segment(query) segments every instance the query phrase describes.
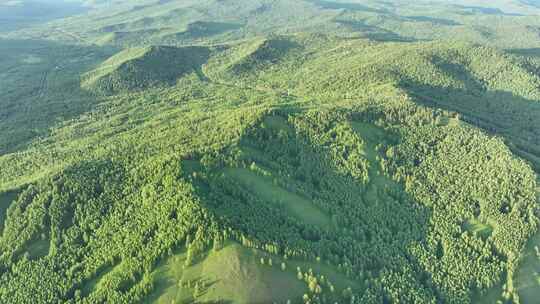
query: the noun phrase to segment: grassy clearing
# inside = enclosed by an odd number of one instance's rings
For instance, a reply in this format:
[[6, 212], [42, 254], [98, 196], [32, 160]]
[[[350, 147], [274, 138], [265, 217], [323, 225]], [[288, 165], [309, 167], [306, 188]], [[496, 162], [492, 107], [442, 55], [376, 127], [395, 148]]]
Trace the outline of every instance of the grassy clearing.
[[315, 274], [320, 275], [324, 275], [333, 285], [338, 292], [350, 287], [357, 290], [361, 290], [365, 288], [362, 283], [348, 278], [343, 274], [337, 271], [334, 266], [329, 265], [317, 262], [311, 262], [296, 260], [286, 260], [287, 267], [296, 271], [298, 266], [304, 273], [309, 271], [311, 268]]
[[203, 168], [202, 167], [199, 161], [189, 160], [186, 160], [182, 161], [182, 168], [185, 172], [190, 173], [199, 171]]
[[277, 116], [273, 115], [275, 116], [266, 116], [262, 125], [276, 131], [284, 131], [288, 133], [293, 133], [294, 131], [293, 129], [289, 124], [286, 119], [281, 116]]
[[140, 273], [134, 272], [130, 269], [130, 264], [132, 260], [124, 260], [120, 262], [111, 261], [112, 263], [105, 266], [100, 270], [97, 273], [91, 281], [85, 286], [84, 291], [86, 292], [90, 291], [89, 294], [96, 293], [100, 296], [108, 292], [112, 289], [121, 290], [119, 291], [125, 292], [131, 289], [141, 278]]
[[370, 177], [373, 178], [381, 175], [380, 169], [378, 165], [379, 161], [377, 159], [378, 154], [377, 149], [377, 145], [387, 143], [386, 139], [387, 135], [384, 130], [372, 124], [361, 122], [352, 122], [351, 126], [356, 133], [362, 138], [365, 144], [363, 151], [364, 155], [370, 164]]
[[260, 264], [260, 257], [267, 255], [255, 250], [248, 249], [236, 243], [231, 242], [218, 251], [210, 251], [204, 259], [195, 265], [184, 267], [186, 255], [180, 252], [170, 257], [155, 269], [153, 273], [156, 286], [153, 293], [142, 303], [161, 303], [165, 304], [174, 303], [271, 303], [275, 301], [283, 303], [290, 299], [298, 302], [306, 290], [305, 284], [295, 278], [294, 270], [282, 270], [279, 263], [275, 263], [274, 266]]
[[203, 302], [242, 303], [269, 303], [275, 301], [284, 302], [288, 299], [292, 299], [299, 300], [306, 289], [304, 285], [294, 277], [293, 273], [283, 272], [277, 265], [271, 266], [261, 264], [254, 251], [244, 248], [237, 244], [232, 244], [219, 251], [210, 253], [201, 266], [202, 273], [208, 285], [206, 289], [198, 299]]
[[383, 173], [380, 166], [380, 162], [377, 158], [379, 153], [377, 150], [377, 145], [382, 144], [388, 144], [389, 135], [382, 129], [372, 124], [356, 121], [350, 123], [353, 129], [364, 142], [363, 152], [364, 156], [370, 163], [369, 170], [370, 182], [364, 197], [366, 201], [378, 201], [382, 192], [378, 190], [388, 187], [395, 187], [398, 185]]
[[528, 304], [538, 303], [538, 299], [540, 299], [540, 233], [537, 233], [529, 242], [514, 280], [521, 303]]
[[294, 216], [308, 224], [324, 227], [330, 226], [330, 219], [310, 201], [297, 194], [288, 191], [274, 184], [271, 177], [261, 176], [248, 169], [240, 168], [229, 168], [224, 170], [224, 174], [240, 183], [248, 189], [259, 196], [264, 200], [276, 204], [283, 204]]
[[[199, 268], [206, 276], [202, 276], [210, 286], [206, 289], [207, 295], [196, 299], [203, 302], [216, 301], [222, 303], [284, 303], [290, 299], [294, 303], [300, 302], [300, 297], [307, 292], [307, 282], [297, 279], [297, 268], [301, 269], [302, 273], [307, 273], [311, 270], [315, 276], [324, 276], [339, 291], [352, 286], [359, 288], [359, 283], [348, 279], [342, 274], [338, 272], [331, 266], [321, 263], [298, 260], [286, 260], [281, 257], [256, 250], [243, 247], [235, 243], [230, 244], [218, 252], [211, 252]], [[227, 278], [221, 281], [220, 278]], [[283, 263], [285, 267], [281, 268]], [[213, 274], [213, 277], [207, 274]]]
[[471, 219], [467, 221], [463, 224], [463, 228], [467, 231], [471, 232], [475, 235], [480, 237], [485, 240], [486, 239], [491, 236], [491, 235], [493, 231], [493, 227], [491, 225], [483, 223], [480, 221], [476, 219]]
[[384, 143], [386, 142], [385, 138], [389, 136], [386, 134], [385, 130], [371, 123], [362, 122], [358, 121], [352, 121], [351, 125], [354, 131], [355, 131], [366, 141], [368, 146], [372, 146], [374, 147], [379, 143]]
[[186, 258], [186, 254], [184, 250], [176, 252], [171, 256], [161, 262], [152, 273], [154, 285], [154, 289], [152, 292], [142, 303], [146, 303], [167, 304], [180, 302], [186, 298], [185, 294], [189, 294], [191, 292], [187, 292], [181, 288], [180, 284], [182, 280], [184, 272], [184, 265]]
[[49, 254], [50, 244], [50, 240], [47, 238], [43, 238], [31, 242], [27, 247], [27, 251], [30, 259], [38, 259], [45, 256]]

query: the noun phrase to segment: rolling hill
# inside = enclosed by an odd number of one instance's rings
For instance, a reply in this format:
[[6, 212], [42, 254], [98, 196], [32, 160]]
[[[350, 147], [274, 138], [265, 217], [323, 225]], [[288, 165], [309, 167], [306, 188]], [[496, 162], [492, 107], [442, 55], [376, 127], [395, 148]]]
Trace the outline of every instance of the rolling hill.
[[540, 45], [538, 11], [535, 1], [469, 1], [251, 0], [86, 1], [87, 13], [3, 31], [0, 40], [0, 223], [0, 303], [409, 303], [534, 304], [539, 296], [540, 152]]
[[210, 49], [202, 47], [189, 47], [179, 48], [163, 46], [150, 46], [152, 47], [132, 48], [124, 50], [108, 59], [95, 69], [83, 75], [81, 82], [82, 87], [93, 91], [109, 93], [116, 93], [124, 91], [142, 90], [146, 88], [160, 86], [171, 86], [175, 84], [178, 78], [190, 73], [200, 73], [201, 65], [205, 63], [211, 53]]

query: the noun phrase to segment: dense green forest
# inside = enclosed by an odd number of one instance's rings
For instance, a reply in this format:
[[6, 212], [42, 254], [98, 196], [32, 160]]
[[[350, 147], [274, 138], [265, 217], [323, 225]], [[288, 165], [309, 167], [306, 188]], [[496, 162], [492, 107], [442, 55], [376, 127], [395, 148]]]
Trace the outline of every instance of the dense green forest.
[[535, 304], [540, 296], [540, 51], [540, 3], [536, 1], [480, 1], [261, 0], [25, 1], [0, 2], [0, 259], [0, 303], [424, 303]]

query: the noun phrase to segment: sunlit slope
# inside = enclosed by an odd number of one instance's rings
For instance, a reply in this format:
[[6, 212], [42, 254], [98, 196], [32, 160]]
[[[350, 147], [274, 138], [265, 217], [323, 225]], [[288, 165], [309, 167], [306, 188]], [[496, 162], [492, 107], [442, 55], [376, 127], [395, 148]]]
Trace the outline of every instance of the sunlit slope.
[[[250, 250], [236, 243], [229, 243], [219, 244], [196, 260], [186, 263], [187, 253], [174, 254], [167, 258], [152, 273], [156, 283], [156, 288], [148, 297], [143, 300], [144, 303], [170, 303], [174, 301], [186, 302], [191, 301], [240, 303], [264, 303], [276, 301], [284, 303], [288, 300], [298, 302], [308, 289], [305, 283], [297, 279], [295, 269], [292, 264], [277, 257], [258, 250]], [[288, 263], [290, 269], [286, 268]]]
[[[4, 266], [15, 263], [26, 269], [16, 275], [7, 270], [0, 296], [6, 302], [25, 302], [31, 292], [33, 301], [44, 302], [71, 298], [90, 302], [158, 299], [187, 296], [202, 300], [229, 299], [234, 302], [250, 302], [254, 295], [243, 291], [227, 296], [231, 288], [254, 288], [257, 296], [283, 300], [305, 295], [310, 299], [324, 298], [345, 301], [353, 296], [365, 303], [376, 303], [382, 299], [428, 303], [435, 301], [470, 303], [473, 296], [497, 288], [498, 298], [513, 298], [511, 279], [516, 270], [519, 253], [536, 226], [533, 172], [527, 164], [513, 156], [500, 140], [493, 139], [459, 121], [448, 113], [426, 109], [403, 99], [400, 104], [386, 106], [368, 102], [362, 107], [332, 107], [328, 111], [286, 106], [276, 111], [277, 104], [237, 107], [233, 110], [198, 111], [187, 102], [181, 108], [193, 107], [190, 118], [166, 101], [151, 104], [159, 109], [132, 128], [114, 133], [87, 133], [98, 138], [95, 145], [76, 144], [72, 148], [81, 151], [68, 168], [22, 187], [21, 193], [12, 201], [1, 242]], [[72, 130], [60, 130], [67, 139], [74, 130], [79, 136], [101, 124], [105, 128], [105, 117]], [[272, 297], [274, 274], [277, 282], [291, 280], [292, 293]], [[248, 281], [243, 272], [261, 276], [262, 286]], [[261, 251], [257, 257], [243, 256], [247, 247]], [[46, 282], [36, 280], [35, 273], [48, 274]], [[48, 148], [66, 154], [64, 144]], [[17, 166], [14, 162], [2, 159], [4, 166]], [[239, 244], [234, 247], [223, 247], [229, 240]], [[168, 265], [168, 255], [179, 261]], [[197, 101], [204, 107], [212, 99]], [[226, 260], [229, 268], [217, 267]], [[31, 156], [20, 155], [18, 163]], [[121, 103], [117, 113], [129, 105]]]
[[[0, 283], [0, 303], [168, 303], [175, 301], [250, 303], [303, 303], [472, 303], [496, 301], [534, 304], [537, 275], [527, 269], [537, 266], [534, 250], [539, 223], [537, 185], [540, 103], [538, 64], [533, 52], [506, 51], [469, 42], [436, 42], [397, 37], [384, 28], [365, 28], [352, 18], [395, 16], [386, 4], [326, 1], [297, 1], [277, 20], [287, 1], [254, 1], [243, 5], [237, 1], [163, 1], [115, 6], [103, 19], [91, 21], [93, 33], [79, 31], [82, 40], [120, 47], [126, 41], [138, 45], [137, 34], [165, 24], [165, 11], [187, 22], [182, 27], [149, 33], [150, 45], [125, 48], [108, 59], [66, 64], [57, 54], [49, 59], [38, 52], [2, 50], [19, 62], [37, 66], [24, 72], [46, 71], [45, 81], [31, 78], [38, 86], [34, 109], [17, 87], [7, 89], [10, 105], [1, 115], [26, 118], [41, 109], [48, 122], [38, 136], [14, 139], [0, 158]], [[339, 36], [316, 33], [284, 33], [264, 35], [281, 22], [292, 32], [317, 23]], [[473, 7], [455, 9], [478, 18], [514, 18], [503, 11], [479, 12]], [[436, 23], [441, 27], [466, 27], [440, 17], [430, 20], [409, 14], [407, 23]], [[3, 62], [8, 69], [2, 73], [4, 89], [24, 78], [9, 78], [15, 68]], [[63, 105], [80, 105], [64, 118], [60, 109]], [[75, 52], [94, 59], [94, 47]], [[11, 119], [12, 128], [26, 128], [29, 123]], [[300, 6], [309, 12], [291, 21]], [[206, 46], [175, 46], [197, 41]], [[235, 11], [250, 17], [229, 18]], [[323, 17], [307, 21], [309, 14]]]

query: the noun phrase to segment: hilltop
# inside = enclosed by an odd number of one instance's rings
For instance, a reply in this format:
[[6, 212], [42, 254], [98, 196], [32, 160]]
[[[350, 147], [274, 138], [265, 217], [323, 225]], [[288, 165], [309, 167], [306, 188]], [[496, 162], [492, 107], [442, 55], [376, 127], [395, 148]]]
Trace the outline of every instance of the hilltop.
[[160, 86], [171, 86], [175, 84], [178, 79], [184, 75], [191, 73], [200, 73], [201, 65], [205, 63], [211, 53], [210, 49], [202, 47], [186, 47], [180, 48], [164, 46], [149, 46], [151, 47], [132, 48], [124, 50], [113, 56], [101, 64], [95, 69], [82, 75], [81, 87], [94, 91], [107, 93], [136, 90], [142, 90], [146, 88]]

